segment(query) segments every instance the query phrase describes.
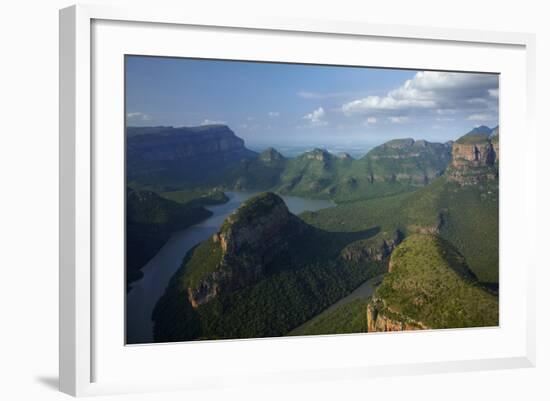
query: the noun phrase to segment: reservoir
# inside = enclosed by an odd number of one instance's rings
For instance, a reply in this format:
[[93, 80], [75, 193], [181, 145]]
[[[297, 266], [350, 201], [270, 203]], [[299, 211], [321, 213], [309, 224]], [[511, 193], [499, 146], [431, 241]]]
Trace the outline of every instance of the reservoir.
[[[131, 284], [132, 290], [126, 295], [126, 333], [127, 343], [148, 343], [153, 342], [153, 323], [151, 319], [152, 312], [156, 303], [163, 294], [170, 279], [179, 268], [184, 257], [189, 250], [218, 231], [225, 218], [245, 201], [259, 192], [245, 191], [241, 192], [225, 192], [229, 199], [227, 203], [206, 207], [214, 214], [205, 220], [184, 230], [173, 233], [170, 239], [150, 261], [142, 268], [143, 278]], [[292, 213], [297, 215], [305, 211], [315, 211], [334, 206], [333, 201], [323, 200], [315, 200], [292, 196], [281, 196]]]

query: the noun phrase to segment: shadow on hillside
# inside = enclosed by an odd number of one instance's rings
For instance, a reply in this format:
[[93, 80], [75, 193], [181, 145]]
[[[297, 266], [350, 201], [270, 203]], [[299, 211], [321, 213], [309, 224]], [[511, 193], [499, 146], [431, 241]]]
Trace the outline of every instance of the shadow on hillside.
[[380, 232], [380, 227], [376, 226], [365, 230], [353, 232], [342, 232], [326, 231], [315, 227], [309, 226], [307, 233], [295, 242], [295, 251], [303, 257], [305, 262], [330, 259], [337, 257], [345, 247], [355, 241], [368, 239], [373, 237]]

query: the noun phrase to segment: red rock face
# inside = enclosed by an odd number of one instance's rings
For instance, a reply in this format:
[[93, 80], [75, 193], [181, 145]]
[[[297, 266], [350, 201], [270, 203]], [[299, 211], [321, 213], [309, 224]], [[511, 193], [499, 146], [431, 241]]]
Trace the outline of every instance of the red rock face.
[[498, 178], [499, 144], [498, 139], [492, 139], [477, 143], [453, 143], [452, 148], [452, 160], [446, 174], [449, 180], [454, 181], [462, 185], [476, 185], [482, 182], [494, 180]]
[[429, 327], [422, 323], [402, 316], [396, 312], [389, 309], [381, 299], [373, 299], [369, 304], [367, 308], [367, 328], [368, 332], [386, 332], [393, 331], [416, 330], [420, 330], [429, 329]]
[[452, 149], [452, 166], [457, 167], [468, 166], [472, 167], [493, 166], [498, 159], [498, 144], [496, 151], [492, 143], [486, 142], [487, 143], [475, 144], [462, 144], [454, 143]]

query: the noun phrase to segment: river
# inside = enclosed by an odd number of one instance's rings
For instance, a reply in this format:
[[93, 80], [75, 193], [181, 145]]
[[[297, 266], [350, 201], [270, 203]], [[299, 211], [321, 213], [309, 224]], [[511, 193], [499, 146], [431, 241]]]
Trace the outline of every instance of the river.
[[[127, 322], [126, 331], [127, 343], [132, 344], [153, 342], [153, 324], [151, 317], [155, 304], [162, 295], [170, 279], [180, 266], [183, 258], [188, 250], [218, 231], [226, 217], [246, 200], [259, 192], [253, 191], [241, 192], [225, 192], [230, 201], [220, 205], [208, 206], [213, 215], [205, 220], [191, 227], [174, 233], [167, 242], [160, 250], [142, 269], [144, 275], [142, 279], [131, 284], [132, 290], [127, 294], [126, 303]], [[305, 211], [314, 211], [333, 206], [333, 202], [326, 200], [315, 200], [292, 196], [281, 196], [292, 213], [297, 215]]]

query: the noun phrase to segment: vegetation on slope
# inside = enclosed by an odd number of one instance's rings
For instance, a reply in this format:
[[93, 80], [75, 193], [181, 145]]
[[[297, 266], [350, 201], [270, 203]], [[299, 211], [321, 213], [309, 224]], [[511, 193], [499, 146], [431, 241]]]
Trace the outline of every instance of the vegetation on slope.
[[473, 129], [469, 132], [457, 140], [456, 143], [461, 144], [477, 144], [487, 142], [490, 136], [494, 129], [482, 125]]
[[[340, 202], [384, 196], [413, 190], [426, 184], [442, 173], [451, 158], [448, 145], [408, 139], [391, 141], [372, 150], [361, 159], [355, 160], [347, 155], [335, 155], [318, 148], [288, 160], [271, 147], [258, 155], [244, 147], [244, 142], [225, 126], [179, 128], [165, 127], [129, 127], [127, 146], [128, 156], [127, 165], [129, 186], [163, 192], [168, 191], [211, 188], [269, 190], [287, 194], [334, 200]], [[231, 145], [225, 150], [220, 142], [222, 138]]]
[[367, 316], [366, 312], [368, 303], [368, 299], [360, 299], [355, 299], [336, 308], [336, 309], [321, 313], [303, 325], [292, 331], [287, 335], [311, 335], [334, 334], [360, 333], [367, 332]]
[[390, 319], [399, 319], [399, 316], [419, 322], [431, 328], [446, 328], [488, 326], [498, 325], [498, 298], [480, 286], [466, 264], [464, 257], [447, 241], [437, 236], [417, 234], [408, 237], [394, 250], [390, 261], [391, 269], [375, 292], [374, 298], [383, 302], [383, 306], [379, 313], [390, 314]]
[[310, 224], [325, 230], [334, 231], [356, 231], [371, 227], [379, 227], [381, 232], [390, 233], [398, 229], [406, 235], [418, 232], [435, 232], [453, 243], [466, 258], [468, 264], [481, 282], [498, 283], [498, 181], [474, 186], [461, 186], [456, 183], [447, 181], [444, 176], [429, 185], [414, 192], [387, 197], [342, 204], [332, 208], [303, 214], [302, 218]]
[[216, 189], [212, 190], [182, 190], [165, 192], [159, 193], [162, 197], [179, 203], [197, 207], [202, 206], [208, 206], [226, 203], [229, 199], [224, 192]]
[[173, 231], [180, 230], [195, 224], [211, 215], [210, 211], [192, 201], [183, 204], [161, 197], [156, 192], [127, 189], [126, 216], [126, 270], [127, 284], [142, 277], [141, 269], [158, 251], [165, 243]]
[[185, 271], [182, 277], [182, 283], [186, 288], [190, 287], [194, 287], [206, 276], [214, 271], [221, 260], [222, 255], [222, 251], [219, 243], [215, 243], [211, 238], [209, 238], [202, 242], [189, 252], [191, 256], [188, 262], [187, 262]]
[[[376, 235], [377, 229], [358, 231], [353, 233], [337, 232], [327, 232], [310, 227], [300, 222], [304, 227], [297, 229], [291, 242], [275, 250], [277, 256], [262, 267], [263, 276], [244, 287], [234, 288], [230, 291], [223, 291], [194, 309], [189, 307], [188, 288], [213, 270], [210, 268], [218, 264], [220, 255], [219, 244], [209, 239], [190, 251], [154, 311], [156, 341], [172, 341], [201, 338], [245, 338], [283, 335], [310, 319], [370, 278], [383, 272], [386, 267], [385, 261], [364, 260], [352, 261], [341, 258], [340, 253], [348, 244]], [[232, 232], [237, 232], [232, 225], [262, 218], [273, 210], [269, 205], [276, 195], [270, 194], [261, 194], [250, 200], [227, 219], [220, 231], [222, 233], [231, 228]], [[172, 320], [181, 318], [182, 310], [188, 311], [184, 321], [199, 321], [199, 331], [180, 331], [166, 330]], [[240, 268], [231, 270], [233, 276], [248, 263], [249, 257], [246, 252], [235, 255], [227, 263], [238, 264]], [[268, 246], [281, 243], [272, 236]], [[255, 263], [249, 267], [257, 268]]]

